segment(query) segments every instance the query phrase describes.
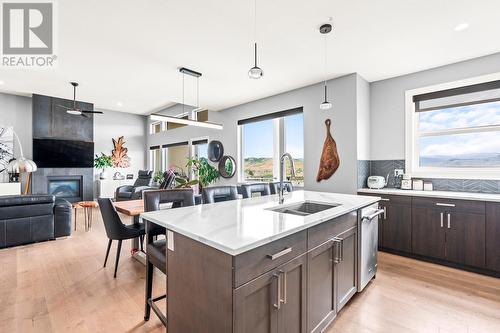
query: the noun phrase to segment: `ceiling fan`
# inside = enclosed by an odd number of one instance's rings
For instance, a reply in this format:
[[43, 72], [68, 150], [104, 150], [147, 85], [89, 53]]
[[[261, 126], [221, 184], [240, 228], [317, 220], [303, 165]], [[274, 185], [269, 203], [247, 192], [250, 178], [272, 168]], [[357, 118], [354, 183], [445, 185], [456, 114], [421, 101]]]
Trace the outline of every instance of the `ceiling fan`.
[[99, 111], [86, 110], [78, 109], [76, 106], [76, 88], [79, 84], [76, 82], [70, 82], [70, 83], [73, 87], [74, 96], [73, 101], [73, 107], [66, 107], [68, 106], [58, 105], [58, 106], [65, 109], [68, 114], [75, 115], [80, 115], [88, 118], [87, 114], [103, 114], [103, 112]]

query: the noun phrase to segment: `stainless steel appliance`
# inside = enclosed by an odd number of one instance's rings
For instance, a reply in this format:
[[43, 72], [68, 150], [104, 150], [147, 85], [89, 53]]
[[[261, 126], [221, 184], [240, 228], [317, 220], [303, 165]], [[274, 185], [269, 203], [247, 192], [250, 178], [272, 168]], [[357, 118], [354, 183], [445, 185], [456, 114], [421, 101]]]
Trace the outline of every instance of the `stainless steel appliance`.
[[377, 271], [378, 234], [378, 216], [384, 212], [384, 210], [379, 208], [378, 203], [362, 209], [360, 218], [358, 220], [358, 241], [360, 245], [358, 256], [358, 286], [357, 291], [360, 293], [375, 275]]

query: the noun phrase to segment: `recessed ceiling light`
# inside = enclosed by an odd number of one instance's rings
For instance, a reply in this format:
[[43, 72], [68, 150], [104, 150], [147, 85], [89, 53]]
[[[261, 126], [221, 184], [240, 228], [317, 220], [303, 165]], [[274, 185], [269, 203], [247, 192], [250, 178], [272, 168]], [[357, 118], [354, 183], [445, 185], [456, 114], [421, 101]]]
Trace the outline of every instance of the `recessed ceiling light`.
[[122, 102], [118, 102], [115, 104], [119, 107], [122, 107], [123, 105], [123, 103]]
[[467, 29], [468, 27], [469, 29], [469, 23], [460, 23], [462, 24], [458, 24], [454, 29], [454, 31], [459, 32]]

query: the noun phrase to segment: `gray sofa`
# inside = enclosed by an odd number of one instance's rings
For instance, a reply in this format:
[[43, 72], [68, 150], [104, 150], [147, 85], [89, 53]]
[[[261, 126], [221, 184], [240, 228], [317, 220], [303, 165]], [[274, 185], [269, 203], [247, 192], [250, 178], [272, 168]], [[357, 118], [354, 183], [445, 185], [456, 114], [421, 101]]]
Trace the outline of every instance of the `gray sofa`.
[[72, 213], [71, 204], [67, 201], [63, 199], [57, 199], [51, 195], [17, 195], [15, 196], [0, 196], [0, 248], [50, 240], [60, 237], [71, 235], [71, 221]]

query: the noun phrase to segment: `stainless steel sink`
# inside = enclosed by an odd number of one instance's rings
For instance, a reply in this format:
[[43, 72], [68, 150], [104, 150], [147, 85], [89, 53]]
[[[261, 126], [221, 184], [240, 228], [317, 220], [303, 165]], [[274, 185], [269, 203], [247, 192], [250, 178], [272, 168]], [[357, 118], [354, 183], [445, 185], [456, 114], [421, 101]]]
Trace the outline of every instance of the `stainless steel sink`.
[[340, 204], [336, 204], [324, 203], [309, 201], [305, 201], [299, 203], [283, 206], [285, 207], [278, 207], [268, 208], [268, 210], [281, 213], [305, 216], [313, 214], [329, 209], [340, 206]]

